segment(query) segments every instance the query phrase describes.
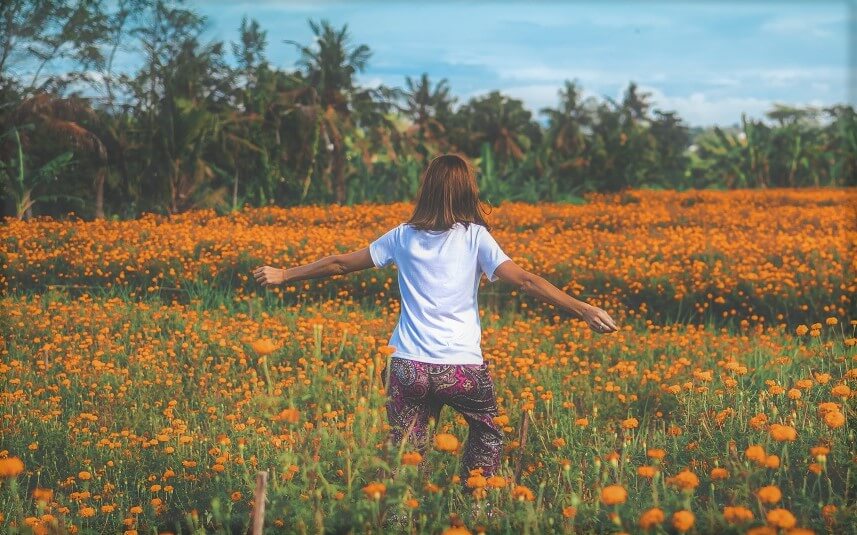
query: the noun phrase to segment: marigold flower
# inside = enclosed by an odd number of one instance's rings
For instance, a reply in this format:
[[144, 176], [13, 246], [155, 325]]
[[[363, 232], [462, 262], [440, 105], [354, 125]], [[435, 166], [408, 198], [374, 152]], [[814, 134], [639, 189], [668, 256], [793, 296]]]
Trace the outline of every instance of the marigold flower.
[[756, 494], [761, 501], [768, 504], [774, 504], [779, 502], [782, 498], [782, 494], [780, 490], [777, 486], [770, 485], [759, 488], [756, 492]]
[[824, 421], [827, 426], [832, 429], [836, 429], [842, 427], [845, 423], [845, 417], [843, 413], [836, 411], [834, 412], [827, 412], [824, 416]]
[[646, 530], [653, 528], [663, 523], [665, 516], [664, 511], [659, 508], [655, 507], [649, 509], [642, 513], [638, 521], [639, 528]]
[[691, 490], [696, 488], [699, 484], [699, 478], [691, 471], [686, 469], [673, 476], [666, 479], [667, 484], [675, 486], [683, 490]]
[[637, 428], [639, 426], [639, 422], [637, 418], [633, 418], [624, 419], [621, 423], [621, 428], [628, 430]]
[[446, 433], [440, 433], [434, 436], [434, 445], [437, 450], [448, 452], [454, 452], [458, 449], [459, 441], [454, 435]]
[[637, 467], [637, 474], [638, 476], [650, 479], [654, 477], [658, 471], [656, 467], [651, 466], [647, 465]]
[[24, 471], [24, 465], [21, 459], [17, 457], [10, 457], [8, 458], [0, 458], [0, 478], [7, 478], [16, 477]]
[[809, 329], [806, 325], [802, 324], [801, 324], [796, 327], [796, 333], [798, 336], [802, 336], [806, 334], [809, 330]]
[[532, 490], [525, 486], [521, 485], [517, 485], [512, 492], [512, 497], [517, 500], [522, 501], [531, 501], [535, 500], [535, 496]]
[[498, 488], [496, 489], [502, 488], [506, 485], [506, 481], [504, 477], [498, 475], [494, 475], [489, 477], [486, 482], [486, 486], [490, 488]]
[[374, 500], [380, 500], [384, 495], [386, 491], [386, 487], [384, 483], [378, 482], [371, 482], [362, 488], [362, 490], [367, 497]]
[[628, 495], [626, 490], [621, 485], [610, 485], [603, 488], [601, 492], [601, 502], [605, 505], [615, 505], [625, 503]]
[[729, 474], [727, 470], [721, 467], [716, 467], [711, 470], [710, 476], [712, 480], [724, 480], [728, 478]]
[[252, 349], [260, 356], [265, 356], [273, 353], [279, 348], [271, 340], [266, 338], [266, 339], [255, 340], [251, 344]]
[[745, 451], [745, 457], [749, 460], [753, 461], [761, 466], [764, 465], [767, 456], [764, 449], [761, 445], [750, 445]]
[[782, 508], [779, 508], [768, 511], [766, 518], [768, 524], [781, 529], [789, 529], [794, 527], [796, 523], [796, 519], [792, 513], [786, 509]]
[[753, 512], [748, 508], [740, 506], [725, 506], [723, 512], [724, 519], [731, 524], [738, 524], [752, 521], [754, 517]]
[[837, 397], [841, 397], [846, 398], [851, 395], [851, 390], [849, 386], [845, 384], [841, 384], [834, 386], [831, 390], [831, 394]]
[[441, 535], [471, 535], [471, 533], [466, 527], [462, 526], [450, 526], [443, 531]]
[[678, 531], [683, 533], [689, 531], [693, 526], [695, 522], [695, 517], [692, 512], [685, 510], [676, 511], [672, 516], [672, 526]]
[[770, 436], [775, 440], [780, 442], [787, 441], [794, 441], [797, 437], [797, 432], [793, 427], [774, 423], [770, 426], [769, 431]]
[[568, 518], [573, 518], [575, 517], [577, 513], [577, 509], [575, 507], [571, 506], [565, 506], [562, 511], [563, 517]]
[[418, 452], [413, 451], [409, 452], [405, 452], [402, 456], [401, 462], [405, 465], [416, 466], [420, 464], [422, 460], [422, 455]]
[[773, 469], [777, 469], [780, 465], [780, 460], [779, 456], [775, 455], [770, 455], [766, 457], [765, 464], [766, 468]]
[[666, 451], [662, 449], [653, 448], [647, 450], [647, 456], [650, 458], [661, 460], [665, 457]]

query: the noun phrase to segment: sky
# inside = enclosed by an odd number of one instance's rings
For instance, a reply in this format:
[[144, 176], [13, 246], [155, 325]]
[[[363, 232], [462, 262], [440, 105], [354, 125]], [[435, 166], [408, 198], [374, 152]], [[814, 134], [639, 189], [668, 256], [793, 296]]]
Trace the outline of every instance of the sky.
[[[585, 96], [620, 99], [631, 81], [650, 94], [654, 109], [677, 111], [690, 126], [730, 125], [739, 123], [742, 111], [752, 118], [761, 118], [775, 104], [823, 106], [857, 101], [857, 0], [788, 2], [756, 1], [672, 1], [602, 2], [516, 1], [470, 2], [447, 0], [419, 1], [389, 1], [187, 0], [187, 4], [208, 19], [204, 40], [237, 41], [242, 16], [257, 20], [268, 33], [267, 59], [278, 68], [293, 69], [300, 53], [288, 40], [310, 45], [314, 38], [307, 19], [330, 21], [337, 28], [347, 23], [353, 44], [367, 44], [373, 52], [365, 71], [357, 75], [359, 85], [405, 87], [405, 76], [417, 78], [426, 71], [433, 83], [445, 77], [459, 104], [495, 89], [521, 100], [537, 119], [545, 120], [538, 112], [545, 106], [558, 106], [558, 91], [566, 80], [577, 80]], [[134, 70], [138, 61], [129, 55], [122, 59], [128, 70]]]
[[367, 44], [373, 52], [366, 70], [357, 77], [363, 86], [385, 85], [404, 87], [405, 76], [417, 77], [426, 71], [434, 82], [445, 77], [459, 102], [496, 89], [522, 100], [531, 111], [558, 104], [558, 91], [564, 80], [578, 80], [586, 96], [620, 98], [631, 80], [650, 95], [656, 109], [675, 110], [692, 126], [735, 124], [743, 112], [758, 119], [776, 103], [816, 106], [854, 102], [857, 73], [849, 46], [856, 48], [854, 2], [556, 2], [353, 1], [345, 3], [324, 1], [306, 2], [262, 0], [196, 0], [189, 3], [209, 19], [207, 38], [235, 41], [242, 16], [256, 19], [268, 33], [268, 58], [276, 66], [292, 68], [298, 56], [297, 49], [283, 40], [310, 44], [313, 38], [307, 19], [327, 19], [338, 28], [347, 23], [354, 43]]

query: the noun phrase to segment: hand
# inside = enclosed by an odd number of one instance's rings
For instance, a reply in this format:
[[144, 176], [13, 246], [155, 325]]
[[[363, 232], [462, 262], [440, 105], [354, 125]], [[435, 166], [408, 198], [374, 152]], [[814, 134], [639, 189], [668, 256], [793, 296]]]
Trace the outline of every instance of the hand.
[[582, 317], [594, 331], [604, 334], [618, 330], [618, 327], [614, 321], [607, 312], [600, 308], [594, 306], [590, 306], [583, 312]]
[[257, 268], [252, 272], [256, 282], [260, 282], [263, 287], [282, 284], [285, 280], [285, 270], [268, 266], [264, 266]]

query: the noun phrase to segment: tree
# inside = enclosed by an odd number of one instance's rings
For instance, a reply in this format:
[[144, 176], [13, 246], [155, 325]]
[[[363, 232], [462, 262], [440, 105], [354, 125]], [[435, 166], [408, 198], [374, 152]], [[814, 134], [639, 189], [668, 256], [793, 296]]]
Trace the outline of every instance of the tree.
[[318, 23], [310, 19], [309, 24], [315, 37], [316, 43], [314, 47], [305, 46], [293, 41], [286, 41], [299, 49], [301, 55], [298, 63], [307, 82], [315, 89], [317, 97], [317, 106], [321, 109], [320, 118], [321, 134], [330, 152], [335, 203], [342, 204], [346, 199], [346, 150], [344, 136], [353, 127], [351, 103], [356, 91], [354, 77], [356, 73], [364, 70], [371, 55], [369, 47], [363, 44], [351, 46], [347, 23], [339, 30], [334, 29], [327, 20], [323, 20]]

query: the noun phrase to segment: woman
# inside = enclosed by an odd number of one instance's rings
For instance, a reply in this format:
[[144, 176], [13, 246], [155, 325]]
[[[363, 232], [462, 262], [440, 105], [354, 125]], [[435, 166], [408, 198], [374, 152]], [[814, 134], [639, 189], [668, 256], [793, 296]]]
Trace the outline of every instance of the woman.
[[263, 266], [253, 271], [255, 280], [265, 286], [348, 273], [373, 267], [381, 268], [393, 263], [397, 265], [401, 304], [399, 321], [388, 344], [396, 348], [391, 357], [386, 409], [393, 441], [398, 444], [406, 438], [423, 452], [428, 441], [430, 421], [437, 421], [442, 405], [449, 405], [463, 416], [469, 425], [469, 433], [462, 457], [461, 476], [463, 483], [473, 469], [481, 468], [484, 476], [491, 476], [499, 469], [503, 435], [492, 419], [498, 415], [494, 387], [481, 351], [481, 326], [477, 300], [478, 287], [483, 272], [490, 281], [503, 280], [544, 301], [572, 312], [598, 333], [615, 332], [619, 327], [604, 310], [574, 299], [543, 278], [519, 267], [505, 254], [489, 232], [490, 228], [483, 217], [474, 173], [468, 162], [458, 155], [446, 154], [432, 160], [423, 176], [414, 211], [409, 220], [386, 232], [367, 247], [351, 253], [328, 256], [310, 264], [285, 269]]

